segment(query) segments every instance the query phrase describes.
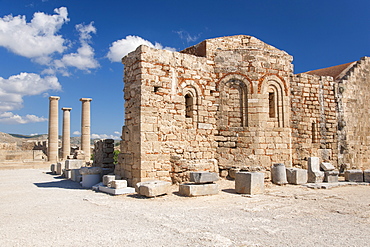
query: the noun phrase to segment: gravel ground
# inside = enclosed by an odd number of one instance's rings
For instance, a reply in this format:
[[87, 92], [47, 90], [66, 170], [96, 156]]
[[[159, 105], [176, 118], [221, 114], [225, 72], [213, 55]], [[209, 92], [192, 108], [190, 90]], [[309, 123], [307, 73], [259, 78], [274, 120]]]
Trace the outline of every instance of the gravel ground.
[[235, 194], [233, 181], [223, 180], [218, 182], [222, 189], [219, 195], [189, 198], [179, 196], [176, 192], [179, 188], [173, 185], [173, 193], [166, 196], [148, 199], [135, 195], [112, 196], [80, 188], [78, 183], [62, 179], [49, 174], [42, 170], [0, 170], [0, 246], [370, 246], [370, 186], [352, 186], [340, 187], [327, 190], [315, 190], [293, 185], [279, 186], [266, 184], [266, 194], [249, 197]]

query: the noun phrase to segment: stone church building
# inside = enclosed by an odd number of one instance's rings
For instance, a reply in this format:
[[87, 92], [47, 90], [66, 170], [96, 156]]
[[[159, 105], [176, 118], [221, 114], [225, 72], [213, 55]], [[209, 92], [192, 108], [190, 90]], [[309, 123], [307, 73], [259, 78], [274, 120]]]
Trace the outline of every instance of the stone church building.
[[327, 161], [338, 167], [345, 165], [362, 169], [370, 167], [370, 122], [368, 118], [370, 106], [370, 85], [370, 60], [367, 56], [359, 61], [300, 74], [294, 74], [291, 55], [251, 36], [237, 35], [206, 40], [180, 52], [174, 52], [141, 46], [123, 58], [124, 75], [125, 124], [122, 130], [121, 152], [115, 172], [128, 180], [130, 184], [151, 179], [170, 180], [177, 183], [186, 180], [187, 172], [193, 170], [219, 171], [234, 168], [268, 171], [273, 163], [283, 163], [288, 167], [307, 167], [307, 158], [313, 156], [320, 157], [322, 161]]

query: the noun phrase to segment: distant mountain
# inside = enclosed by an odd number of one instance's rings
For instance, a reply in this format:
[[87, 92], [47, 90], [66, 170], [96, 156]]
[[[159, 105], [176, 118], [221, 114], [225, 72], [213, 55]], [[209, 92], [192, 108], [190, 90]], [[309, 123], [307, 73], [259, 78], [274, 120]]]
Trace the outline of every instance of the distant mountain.
[[[0, 132], [0, 143], [17, 143], [18, 146], [21, 146], [23, 141], [36, 140], [47, 140], [49, 135], [45, 134], [33, 135], [11, 134]], [[76, 136], [78, 137], [71, 137], [71, 145], [74, 146], [80, 146], [81, 144], [81, 140], [80, 136]], [[94, 145], [94, 141], [98, 140], [100, 139], [91, 139], [91, 145]], [[119, 140], [115, 140], [116, 145], [120, 144], [119, 143]], [[59, 136], [59, 140], [63, 139], [61, 138], [63, 137]]]

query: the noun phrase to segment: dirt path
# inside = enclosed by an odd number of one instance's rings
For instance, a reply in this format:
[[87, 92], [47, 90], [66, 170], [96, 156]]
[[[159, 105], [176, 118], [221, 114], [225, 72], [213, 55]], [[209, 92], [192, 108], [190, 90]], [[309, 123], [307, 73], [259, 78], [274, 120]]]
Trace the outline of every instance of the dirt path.
[[[113, 196], [80, 188], [78, 183], [57, 178], [40, 170], [0, 170], [0, 246], [369, 246], [370, 230], [370, 186], [352, 186], [335, 188], [328, 190], [315, 190], [289, 185], [280, 187], [269, 184], [264, 195], [250, 197], [234, 194], [232, 181], [218, 181], [223, 190], [216, 196], [189, 198], [179, 196], [175, 193], [166, 196], [150, 199], [145, 199], [135, 195]], [[173, 191], [176, 192], [177, 187], [173, 185]]]

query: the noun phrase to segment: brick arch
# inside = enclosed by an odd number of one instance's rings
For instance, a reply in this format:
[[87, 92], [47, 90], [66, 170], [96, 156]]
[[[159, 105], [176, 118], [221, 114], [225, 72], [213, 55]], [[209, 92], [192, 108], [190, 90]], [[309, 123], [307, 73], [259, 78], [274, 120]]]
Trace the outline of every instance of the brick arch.
[[186, 96], [189, 95], [192, 97], [193, 101], [193, 116], [192, 114], [193, 121], [199, 122], [199, 117], [198, 110], [199, 112], [199, 107], [201, 104], [201, 98], [199, 93], [201, 92], [199, 85], [193, 81], [187, 82], [186, 83], [185, 81], [180, 84], [180, 95], [184, 97], [184, 101], [186, 105]]
[[[286, 99], [287, 95], [286, 86], [284, 82], [278, 77], [273, 75], [271, 76], [267, 76], [260, 82], [259, 87], [259, 93], [268, 95], [269, 118], [270, 120], [278, 123], [278, 127], [285, 127], [285, 119], [286, 117], [284, 113], [285, 107], [284, 102]], [[274, 117], [270, 116], [271, 107], [275, 108], [274, 109]], [[274, 92], [274, 99], [270, 98], [270, 93]], [[271, 103], [271, 100], [275, 101]]]
[[232, 73], [225, 76], [219, 81], [218, 90], [220, 93], [220, 103], [219, 114], [220, 112], [219, 121], [220, 119], [219, 126], [230, 127], [248, 127], [248, 93], [253, 92], [252, 87], [251, 81], [244, 76], [236, 73]]
[[252, 82], [247, 76], [240, 73], [229, 73], [219, 79], [218, 84], [218, 88], [221, 93], [222, 87], [222, 85], [227, 82], [233, 80], [238, 80], [243, 82], [248, 90], [247, 94], [248, 93], [253, 94], [253, 84]]
[[269, 81], [275, 81], [279, 86], [282, 90], [282, 92], [285, 92], [285, 96], [289, 95], [288, 94], [288, 88], [284, 79], [281, 77], [277, 75], [266, 75], [259, 79], [258, 86], [258, 93], [261, 93], [261, 91], [266, 90], [266, 87]]

